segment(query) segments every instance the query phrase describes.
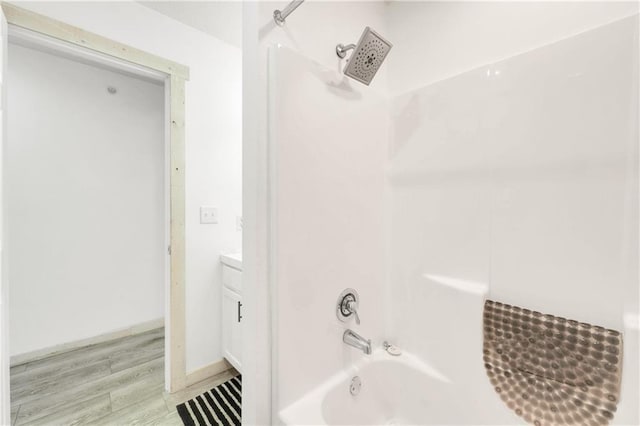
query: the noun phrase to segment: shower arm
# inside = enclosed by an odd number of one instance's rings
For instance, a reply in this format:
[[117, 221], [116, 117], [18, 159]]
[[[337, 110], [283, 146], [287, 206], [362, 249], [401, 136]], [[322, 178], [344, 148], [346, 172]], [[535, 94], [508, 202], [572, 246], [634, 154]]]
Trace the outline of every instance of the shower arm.
[[347, 45], [342, 44], [338, 44], [336, 47], [336, 55], [342, 59], [346, 57], [346, 52], [350, 50], [355, 49], [356, 45], [352, 43]]
[[283, 26], [287, 17], [298, 7], [305, 1], [303, 0], [294, 0], [289, 3], [282, 11], [277, 9], [273, 12], [273, 16], [275, 23], [279, 26]]

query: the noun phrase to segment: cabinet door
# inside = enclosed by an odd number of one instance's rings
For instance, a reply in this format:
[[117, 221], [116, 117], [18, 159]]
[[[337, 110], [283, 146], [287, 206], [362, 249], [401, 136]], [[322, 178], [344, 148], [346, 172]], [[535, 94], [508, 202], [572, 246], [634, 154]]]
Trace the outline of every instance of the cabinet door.
[[242, 303], [241, 296], [227, 288], [223, 288], [223, 307], [222, 311], [223, 315], [222, 323], [223, 329], [223, 353], [226, 359], [241, 373], [241, 339]]

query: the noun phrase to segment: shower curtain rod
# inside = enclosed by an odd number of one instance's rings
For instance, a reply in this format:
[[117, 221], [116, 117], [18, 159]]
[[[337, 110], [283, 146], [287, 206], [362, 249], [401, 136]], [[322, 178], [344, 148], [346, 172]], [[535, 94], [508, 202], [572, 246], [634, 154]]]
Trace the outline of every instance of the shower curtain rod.
[[277, 9], [273, 13], [273, 17], [276, 24], [280, 26], [284, 25], [287, 17], [298, 7], [305, 1], [303, 0], [294, 0], [289, 3], [282, 11]]

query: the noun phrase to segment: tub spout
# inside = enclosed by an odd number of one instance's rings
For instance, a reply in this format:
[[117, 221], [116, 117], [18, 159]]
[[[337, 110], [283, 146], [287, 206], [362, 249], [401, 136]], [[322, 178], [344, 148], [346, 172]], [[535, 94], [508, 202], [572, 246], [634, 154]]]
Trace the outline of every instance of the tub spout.
[[346, 329], [343, 335], [343, 342], [348, 345], [360, 350], [362, 350], [365, 354], [370, 355], [372, 351], [371, 348], [371, 341], [364, 338], [353, 331], [349, 329]]

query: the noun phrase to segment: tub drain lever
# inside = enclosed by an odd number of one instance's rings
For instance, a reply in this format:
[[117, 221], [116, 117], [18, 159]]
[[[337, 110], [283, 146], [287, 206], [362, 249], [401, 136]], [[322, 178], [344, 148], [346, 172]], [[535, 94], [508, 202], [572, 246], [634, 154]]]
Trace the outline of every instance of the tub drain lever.
[[402, 351], [397, 347], [391, 344], [384, 340], [383, 345], [383, 349], [388, 353], [393, 356], [398, 356], [402, 354]]

